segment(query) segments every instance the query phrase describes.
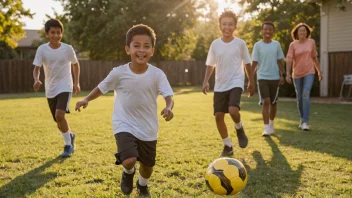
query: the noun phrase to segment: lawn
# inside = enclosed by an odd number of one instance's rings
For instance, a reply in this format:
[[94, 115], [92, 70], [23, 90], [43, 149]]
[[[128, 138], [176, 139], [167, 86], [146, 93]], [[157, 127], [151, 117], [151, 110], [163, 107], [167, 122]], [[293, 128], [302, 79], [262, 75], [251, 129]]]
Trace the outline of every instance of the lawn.
[[[122, 168], [114, 165], [116, 148], [115, 140], [112, 134], [111, 118], [113, 102], [113, 95], [109, 94], [91, 102], [86, 110], [80, 113], [72, 111], [76, 102], [88, 93], [83, 93], [71, 99], [71, 114], [66, 115], [72, 129], [77, 135], [76, 142], [77, 148], [73, 156], [67, 159], [62, 159], [58, 157], [64, 147], [62, 137], [52, 120], [44, 93], [31, 94], [0, 95], [0, 197], [123, 197], [119, 188]], [[235, 146], [235, 157], [245, 164], [249, 177], [247, 186], [237, 197], [352, 197], [352, 132], [351, 125], [352, 105], [311, 104], [311, 131], [305, 132], [298, 129], [298, 115], [295, 102], [279, 102], [277, 117], [275, 121], [276, 134], [268, 139], [261, 136], [263, 125], [261, 115], [261, 108], [257, 103], [257, 95], [250, 99], [243, 95], [241, 105], [241, 115], [249, 141], [248, 148], [239, 149], [232, 120], [227, 115], [226, 120], [232, 141]], [[157, 163], [149, 184], [153, 197], [216, 197], [206, 186], [204, 176], [208, 164], [218, 157], [222, 149], [223, 144], [217, 131], [213, 115], [212, 104], [213, 94], [204, 95], [191, 89], [179, 89], [175, 96], [174, 120], [165, 123], [161, 118], [157, 151]], [[159, 111], [164, 105], [163, 99], [159, 97]], [[137, 197], [135, 188], [131, 197]]]

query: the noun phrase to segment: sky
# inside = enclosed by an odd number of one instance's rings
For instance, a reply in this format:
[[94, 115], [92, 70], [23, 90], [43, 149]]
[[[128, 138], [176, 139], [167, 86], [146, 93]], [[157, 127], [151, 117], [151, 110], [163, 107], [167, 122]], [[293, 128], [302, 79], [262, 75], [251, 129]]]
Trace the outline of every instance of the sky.
[[63, 7], [62, 9], [61, 3], [53, 0], [22, 0], [24, 9], [30, 9], [31, 13], [33, 13], [34, 14], [33, 19], [27, 18], [23, 18], [22, 20], [25, 24], [24, 29], [42, 29], [44, 25], [46, 19], [45, 15], [48, 14], [51, 16], [54, 16], [54, 10], [59, 13], [59, 14], [63, 12]]
[[[30, 9], [31, 13], [34, 13], [33, 19], [27, 18], [23, 18], [22, 20], [25, 24], [24, 29], [42, 29], [47, 18], [44, 16], [47, 14], [51, 16], [54, 16], [54, 10], [60, 14], [63, 13], [63, 8], [60, 2], [52, 0], [23, 0], [23, 4], [24, 8], [29, 9]], [[226, 2], [228, 1], [224, 0], [217, 0], [219, 5], [218, 12], [219, 15], [224, 9], [230, 8], [237, 13], [240, 9], [240, 7], [236, 4], [232, 4]]]

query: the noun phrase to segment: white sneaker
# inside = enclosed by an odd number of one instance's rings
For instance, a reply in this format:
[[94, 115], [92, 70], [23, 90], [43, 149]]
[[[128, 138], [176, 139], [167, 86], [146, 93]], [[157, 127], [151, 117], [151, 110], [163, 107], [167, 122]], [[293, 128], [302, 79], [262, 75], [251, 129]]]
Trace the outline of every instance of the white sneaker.
[[262, 134], [262, 136], [269, 136], [275, 133], [271, 132], [267, 131], [269, 130], [264, 130]]
[[309, 127], [307, 123], [302, 123], [301, 127], [304, 131], [308, 131], [309, 129]]
[[268, 129], [269, 133], [273, 133], [272, 134], [276, 131], [275, 130], [273, 121], [270, 125], [269, 123], [269, 128]]
[[298, 127], [300, 129], [302, 129], [302, 124], [301, 121]]

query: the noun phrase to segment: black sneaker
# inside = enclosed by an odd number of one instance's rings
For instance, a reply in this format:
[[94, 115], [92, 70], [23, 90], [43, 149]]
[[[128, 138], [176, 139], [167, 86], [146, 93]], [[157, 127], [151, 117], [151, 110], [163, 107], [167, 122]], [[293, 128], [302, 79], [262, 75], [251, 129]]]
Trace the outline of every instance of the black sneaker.
[[73, 149], [71, 145], [65, 145], [64, 147], [64, 151], [61, 155], [62, 158], [66, 158], [70, 157], [73, 151]]
[[121, 190], [125, 195], [129, 195], [132, 192], [133, 188], [133, 179], [135, 172], [135, 171], [131, 174], [129, 174], [124, 171], [123, 170], [121, 182], [120, 188], [121, 186]]
[[136, 184], [137, 190], [140, 196], [145, 197], [151, 197], [149, 190], [148, 185], [144, 186], [139, 185], [139, 180], [137, 180]]
[[248, 144], [248, 139], [244, 131], [243, 126], [239, 129], [236, 128], [237, 136], [239, 144], [240, 147], [242, 148], [246, 148]]
[[230, 146], [225, 145], [223, 150], [220, 156], [221, 157], [231, 157], [233, 154], [233, 147], [228, 147]]

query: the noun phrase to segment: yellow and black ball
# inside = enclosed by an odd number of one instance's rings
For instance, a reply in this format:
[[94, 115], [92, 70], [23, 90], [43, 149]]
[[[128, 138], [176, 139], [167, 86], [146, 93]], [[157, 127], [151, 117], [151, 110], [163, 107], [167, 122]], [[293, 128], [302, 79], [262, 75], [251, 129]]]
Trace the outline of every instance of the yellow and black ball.
[[233, 195], [238, 193], [243, 190], [246, 185], [248, 178], [247, 172], [243, 164], [239, 161], [233, 158], [219, 158], [212, 162], [208, 167], [205, 177], [207, 186], [215, 193], [221, 195]]

